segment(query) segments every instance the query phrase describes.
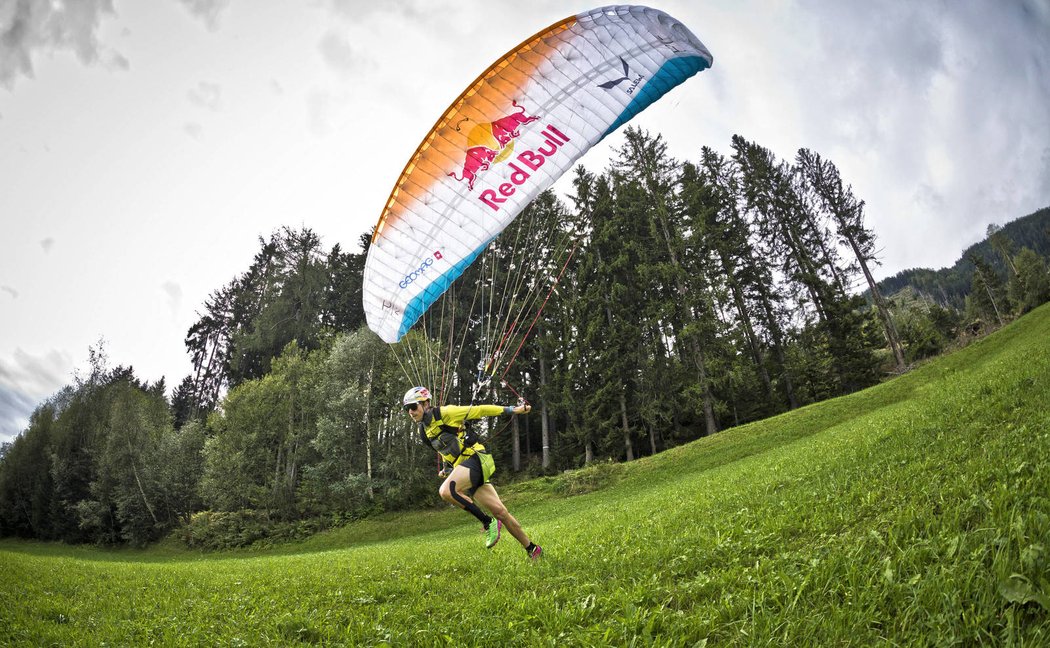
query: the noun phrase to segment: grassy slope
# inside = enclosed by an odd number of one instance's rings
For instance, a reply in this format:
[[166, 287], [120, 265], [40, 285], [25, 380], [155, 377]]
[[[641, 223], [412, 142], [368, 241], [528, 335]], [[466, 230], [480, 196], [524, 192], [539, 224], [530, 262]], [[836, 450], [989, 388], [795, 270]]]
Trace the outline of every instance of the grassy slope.
[[[489, 553], [466, 515], [448, 510], [382, 517], [266, 554], [204, 556], [170, 551], [116, 552], [12, 542], [0, 543], [0, 644], [286, 644], [298, 641], [332, 643], [584, 645], [623, 644], [691, 645], [696, 642], [787, 645], [832, 645], [990, 643], [1050, 645], [1050, 305], [970, 347], [876, 388], [726, 432], [628, 465], [605, 466], [521, 485], [507, 498], [519, 519], [545, 548], [545, 561], [533, 567], [509, 535]], [[597, 485], [601, 488], [575, 497], [559, 493]]]

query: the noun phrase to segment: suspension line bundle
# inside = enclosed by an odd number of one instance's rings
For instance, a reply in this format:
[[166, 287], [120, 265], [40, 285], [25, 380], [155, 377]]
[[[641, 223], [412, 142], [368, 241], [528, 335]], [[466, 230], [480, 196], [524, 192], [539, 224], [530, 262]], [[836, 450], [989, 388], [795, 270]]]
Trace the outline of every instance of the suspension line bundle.
[[[561, 227], [544, 227], [535, 209], [527, 209], [518, 217], [518, 222], [492, 243], [470, 272], [464, 274], [420, 319], [412, 331], [391, 347], [408, 382], [419, 385], [429, 385], [437, 405], [458, 399], [465, 400], [468, 394], [473, 406], [483, 395], [496, 400], [499, 388], [506, 388], [521, 404], [527, 401], [508, 380], [508, 375], [572, 259], [577, 244], [571, 232]], [[464, 353], [477, 359], [464, 366]]]

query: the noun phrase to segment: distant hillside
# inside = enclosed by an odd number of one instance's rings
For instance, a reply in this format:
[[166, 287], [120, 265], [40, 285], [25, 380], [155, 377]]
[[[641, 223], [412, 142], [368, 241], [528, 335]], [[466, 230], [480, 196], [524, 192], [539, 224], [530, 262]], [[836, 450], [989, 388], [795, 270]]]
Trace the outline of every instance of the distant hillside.
[[[953, 266], [936, 270], [925, 268], [907, 269], [879, 282], [879, 289], [883, 295], [892, 295], [908, 287], [943, 305], [962, 309], [966, 295], [970, 292], [974, 265], [967, 259], [971, 253], [989, 262], [1004, 279], [1007, 275], [1007, 268], [1002, 258], [993, 248], [989, 240], [985, 239], [965, 250]], [[1012, 242], [1014, 253], [1027, 246], [1045, 258], [1050, 256], [1050, 206], [1004, 225], [1001, 230], [1004, 236]]]

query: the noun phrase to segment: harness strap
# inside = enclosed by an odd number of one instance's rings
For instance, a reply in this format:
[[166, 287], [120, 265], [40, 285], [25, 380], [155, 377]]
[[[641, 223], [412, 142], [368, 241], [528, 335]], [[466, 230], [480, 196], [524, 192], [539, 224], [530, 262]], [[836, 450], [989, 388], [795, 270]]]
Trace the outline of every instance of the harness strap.
[[[429, 444], [439, 454], [452, 456], [456, 458], [463, 456], [466, 451], [478, 443], [478, 438], [466, 426], [460, 427], [445, 424], [441, 422], [441, 416], [440, 407], [433, 407], [418, 424], [418, 429], [420, 437], [425, 444]], [[440, 431], [436, 437], [430, 438], [427, 434], [427, 430], [433, 422], [438, 422]], [[457, 448], [453, 448], [449, 440], [446, 445], [442, 445], [442, 437], [449, 434], [454, 435]]]

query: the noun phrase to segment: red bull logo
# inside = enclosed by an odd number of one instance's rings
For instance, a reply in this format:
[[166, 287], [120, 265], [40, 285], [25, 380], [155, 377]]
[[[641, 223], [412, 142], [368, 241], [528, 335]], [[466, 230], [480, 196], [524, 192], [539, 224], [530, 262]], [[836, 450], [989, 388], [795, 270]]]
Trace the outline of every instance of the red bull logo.
[[553, 125], [547, 125], [545, 129], [540, 133], [546, 137], [542, 144], [534, 150], [525, 150], [517, 155], [514, 162], [507, 164], [512, 171], [508, 178], [509, 182], [501, 183], [497, 189], [486, 189], [480, 193], [480, 201], [495, 211], [500, 210], [500, 205], [515, 193], [518, 187], [526, 183], [533, 172], [537, 170], [565, 144], [571, 140]]
[[475, 182], [479, 173], [489, 169], [492, 164], [504, 161], [513, 153], [515, 139], [520, 136], [520, 126], [536, 121], [538, 117], [527, 115], [524, 108], [513, 101], [513, 105], [518, 111], [507, 115], [492, 122], [475, 125], [467, 134], [468, 146], [461, 176], [451, 173], [447, 174], [458, 180], [467, 182], [469, 190], [473, 190]]
[[523, 107], [513, 102], [514, 107], [518, 110], [492, 122], [475, 125], [467, 135], [467, 148], [461, 174], [449, 173], [451, 177], [467, 183], [469, 191], [473, 191], [478, 176], [496, 164], [507, 161], [511, 172], [507, 180], [494, 188], [485, 189], [480, 193], [479, 200], [494, 211], [499, 211], [501, 204], [514, 194], [547, 159], [571, 139], [550, 123], [539, 133], [546, 138], [535, 150], [525, 150], [515, 154], [515, 143], [522, 133], [521, 126], [537, 121], [540, 117], [528, 115]]

